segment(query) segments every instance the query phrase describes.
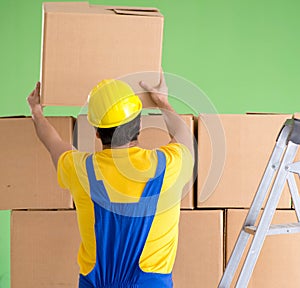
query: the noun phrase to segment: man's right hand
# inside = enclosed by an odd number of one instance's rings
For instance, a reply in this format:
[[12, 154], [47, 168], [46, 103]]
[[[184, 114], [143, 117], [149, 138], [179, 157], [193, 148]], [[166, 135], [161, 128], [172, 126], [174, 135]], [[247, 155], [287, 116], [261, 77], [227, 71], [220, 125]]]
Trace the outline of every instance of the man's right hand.
[[193, 158], [194, 156], [194, 148], [193, 137], [190, 130], [180, 116], [176, 112], [173, 108], [169, 103], [168, 98], [168, 90], [162, 70], [161, 69], [160, 79], [160, 83], [156, 86], [152, 87], [146, 83], [142, 81], [139, 83], [142, 88], [149, 92], [151, 97], [153, 101], [161, 111], [161, 112], [164, 117], [165, 122], [169, 133], [171, 137], [171, 141], [168, 143], [180, 143], [185, 145], [189, 150]]
[[150, 93], [150, 96], [155, 104], [160, 108], [166, 109], [169, 110], [174, 111], [172, 107], [170, 105], [168, 101], [168, 88], [165, 81], [164, 75], [162, 70], [161, 69], [160, 77], [160, 81], [158, 85], [153, 87], [146, 83], [142, 81], [139, 82], [140, 86], [148, 92]]

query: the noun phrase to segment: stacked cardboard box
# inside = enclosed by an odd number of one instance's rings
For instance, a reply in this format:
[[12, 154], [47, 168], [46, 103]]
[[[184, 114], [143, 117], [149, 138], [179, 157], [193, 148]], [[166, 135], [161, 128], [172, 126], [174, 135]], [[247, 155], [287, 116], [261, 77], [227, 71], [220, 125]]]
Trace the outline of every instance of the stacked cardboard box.
[[[76, 220], [76, 211], [12, 211], [12, 229], [11, 242], [12, 250], [11, 255], [12, 267], [11, 271], [12, 287], [22, 287], [26, 288], [37, 287], [78, 287], [78, 268], [76, 256], [80, 241]], [[181, 214], [178, 252], [173, 274], [175, 288], [198, 287], [200, 282], [203, 287], [216, 287], [222, 274], [223, 264], [223, 213], [220, 209], [211, 211], [182, 211]]]
[[77, 263], [77, 252], [79, 247], [80, 241], [79, 231], [78, 231], [75, 211], [70, 210], [68, 211], [13, 211], [11, 215], [11, 288], [54, 287], [78, 287], [78, 276], [79, 271]]
[[[40, 285], [47, 287], [57, 287], [61, 285], [65, 287], [76, 287], [78, 279], [78, 267], [76, 263], [77, 249], [80, 241], [76, 222], [75, 211], [12, 211], [12, 250], [11, 254], [12, 272], [12, 287], [26, 287], [34, 287]], [[210, 207], [196, 210], [182, 211], [181, 216], [178, 252], [174, 270], [174, 287], [198, 287], [199, 283], [207, 287], [216, 287], [222, 273], [224, 254], [228, 258], [247, 210], [227, 209], [236, 206], [235, 198], [228, 198], [234, 200], [230, 204], [226, 202]], [[255, 287], [262, 287], [262, 282], [266, 280], [270, 288], [273, 284], [271, 271], [279, 271], [282, 267], [281, 263], [288, 261], [285, 266], [290, 267], [292, 262], [297, 264], [297, 256], [293, 254], [287, 258], [285, 253], [278, 251], [279, 247], [285, 248], [285, 243], [289, 243], [291, 248], [296, 246], [297, 237], [292, 236], [286, 237], [282, 236], [271, 242], [266, 242], [258, 267], [254, 272], [251, 284]], [[43, 153], [36, 156], [43, 161], [43, 165], [48, 168], [38, 168], [39, 173], [43, 173], [43, 170], [52, 171], [54, 178], [43, 183], [56, 183], [55, 172], [48, 154], [36, 137], [31, 119], [25, 118], [13, 118], [11, 119], [2, 119], [5, 128], [10, 122], [11, 128], [7, 131], [15, 131], [19, 126], [23, 127], [24, 135], [19, 138], [13, 139], [15, 143], [28, 143], [25, 147], [33, 147], [34, 153]], [[169, 141], [161, 116], [143, 116], [143, 127], [150, 127], [141, 132], [141, 143], [147, 148], [152, 148], [152, 145], [160, 145], [159, 141]], [[101, 149], [101, 145], [94, 139], [94, 129], [87, 125], [86, 117], [80, 116], [77, 122], [78, 146], [85, 150]], [[56, 118], [50, 118], [51, 123], [57, 128], [66, 140], [71, 141], [72, 137], [72, 119], [67, 117]], [[267, 141], [263, 138], [269, 128], [268, 125], [275, 123], [278, 117], [278, 132], [287, 115], [260, 116], [261, 129], [267, 129], [259, 135], [262, 144]], [[245, 156], [243, 150], [249, 154], [254, 152], [241, 149], [229, 150], [226, 160], [234, 164]], [[295, 217], [292, 210], [278, 211], [275, 221], [283, 223], [293, 221]], [[34, 201], [26, 206], [16, 206], [11, 208], [59, 209], [63, 207], [59, 204], [51, 204], [51, 206], [35, 205]], [[232, 119], [235, 124], [246, 118], [256, 122], [258, 115], [233, 115]], [[31, 163], [33, 152], [6, 146], [6, 151], [17, 151], [21, 153], [16, 159], [21, 159], [22, 155], [28, 153]], [[235, 140], [242, 141], [238, 130], [232, 131], [235, 125], [227, 130], [232, 132]], [[253, 146], [253, 138], [257, 137], [255, 130], [248, 134], [248, 142]], [[193, 121], [191, 115], [186, 115], [182, 118], [191, 126]], [[203, 134], [199, 140], [199, 145], [205, 145], [207, 139]], [[200, 165], [204, 165], [203, 152], [199, 147]], [[262, 276], [260, 272], [265, 266], [268, 261], [268, 272]], [[64, 267], [69, 267], [67, 271], [60, 269], [58, 263], [63, 263]], [[283, 275], [275, 281], [284, 281], [285, 273], [275, 275]], [[6, 135], [20, 137], [16, 133], [9, 134], [3, 130]], [[152, 131], [153, 127], [163, 129], [158, 132]], [[10, 160], [12, 153], [8, 152], [5, 156]], [[38, 190], [43, 191], [42, 187], [38, 186], [35, 191], [35, 196]], [[244, 172], [249, 176], [250, 170], [246, 167]], [[284, 207], [289, 208], [290, 198]], [[265, 154], [257, 150], [261, 158]], [[69, 209], [73, 206], [67, 205], [62, 208]], [[230, 144], [231, 138], [226, 138], [226, 142]], [[277, 248], [276, 253], [272, 252], [273, 247]], [[231, 137], [229, 133], [225, 132], [226, 137]], [[240, 123], [239, 129], [245, 130]], [[200, 118], [199, 125], [200, 130], [202, 126]], [[223, 217], [226, 211], [226, 217], [224, 222]], [[222, 119], [230, 116], [222, 115]], [[270, 155], [270, 150], [264, 152]], [[251, 203], [245, 203], [246, 208]], [[27, 141], [26, 136], [32, 139]], [[8, 174], [18, 173], [13, 171]], [[233, 155], [236, 151], [238, 156]], [[42, 180], [42, 175], [38, 177]], [[272, 135], [273, 142], [275, 137]]]
[[178, 250], [175, 264], [173, 272], [174, 286], [176, 288], [193, 287], [216, 287], [221, 277], [223, 270], [223, 224], [223, 210], [195, 210], [193, 211], [181, 211]]
[[[278, 134], [286, 120], [290, 119], [293, 115], [261, 114], [248, 114], [246, 115], [200, 115], [198, 121], [198, 155], [199, 167], [198, 171], [197, 204], [198, 209], [216, 208], [221, 209], [225, 212], [224, 241], [225, 268], [246, 216], [250, 206], [271, 154]], [[298, 287], [300, 282], [296, 268], [299, 264], [297, 249], [298, 235], [280, 235], [267, 237], [249, 285], [256, 288], [269, 287]], [[295, 212], [292, 208], [291, 199], [286, 183], [273, 222], [275, 224], [280, 224], [297, 222]], [[295, 179], [299, 189], [299, 178]], [[236, 276], [231, 287], [236, 283], [237, 275]], [[299, 152], [295, 160], [300, 158]]]
[[[214, 207], [223, 208], [249, 208], [274, 146], [276, 138], [285, 120], [291, 118], [292, 115], [261, 114], [231, 115], [226, 114], [222, 115], [204, 115], [199, 115], [198, 126], [198, 134], [199, 144], [198, 155], [199, 159], [198, 178], [198, 200], [197, 207], [202, 208]], [[286, 184], [286, 186], [279, 203], [279, 208], [291, 208], [291, 198]], [[214, 137], [216, 133], [219, 138]]]
[[[47, 150], [39, 140], [35, 132], [34, 124], [31, 118], [22, 117], [0, 118], [0, 134], [5, 135], [1, 143], [1, 160], [3, 167], [0, 179], [0, 209], [13, 210], [11, 216], [11, 287], [34, 287], [43, 286], [43, 278], [39, 278], [44, 272], [51, 273], [47, 266], [42, 265], [48, 261], [55, 261], [51, 256], [51, 249], [64, 249], [67, 255], [73, 239], [68, 239], [67, 246], [59, 246], [56, 238], [63, 237], [55, 229], [61, 221], [65, 221], [64, 212], [60, 211], [55, 212], [60, 218], [53, 218], [50, 212], [45, 209], [72, 210], [74, 206], [70, 193], [58, 187], [56, 172], [51, 158]], [[73, 117], [47, 117], [49, 121], [56, 129], [64, 141], [72, 143], [73, 127], [74, 121]], [[42, 246], [43, 241], [53, 241], [54, 246], [49, 245], [46, 249], [39, 250]], [[49, 232], [53, 237], [48, 237], [47, 233], [43, 233], [41, 226]], [[55, 264], [62, 267], [61, 271], [65, 271], [63, 262]], [[40, 212], [28, 212], [33, 209], [44, 210]], [[41, 213], [44, 218], [34, 217]], [[48, 287], [58, 287], [56, 284]], [[17, 209], [23, 209], [22, 213]], [[68, 231], [68, 225], [64, 231]]]
[[[1, 142], [1, 159], [2, 167], [6, 168], [1, 170], [0, 181], [0, 210], [23, 209], [68, 209], [73, 208], [73, 202], [69, 192], [60, 188], [57, 183], [57, 176], [50, 156], [48, 152], [36, 135], [34, 125], [31, 118], [20, 117], [18, 118], [0, 118], [0, 131], [1, 135], [5, 135]], [[72, 143], [73, 121], [72, 117], [48, 117], [49, 122], [55, 127], [63, 140]]]
[[[279, 235], [267, 236], [257, 262], [248, 286], [250, 288], [257, 288], [285, 287], [294, 288], [299, 287], [300, 279], [299, 270], [298, 272], [300, 249], [299, 244], [300, 238], [300, 234], [289, 234], [287, 235]], [[235, 243], [248, 211], [246, 208], [245, 210], [239, 209], [233, 210], [229, 209], [227, 213], [226, 255], [226, 260], [227, 262]], [[293, 223], [297, 222], [295, 212], [291, 210], [277, 210], [273, 220], [273, 224], [278, 224]], [[238, 269], [237, 273], [239, 273], [241, 266]], [[237, 278], [235, 277], [234, 284]]]

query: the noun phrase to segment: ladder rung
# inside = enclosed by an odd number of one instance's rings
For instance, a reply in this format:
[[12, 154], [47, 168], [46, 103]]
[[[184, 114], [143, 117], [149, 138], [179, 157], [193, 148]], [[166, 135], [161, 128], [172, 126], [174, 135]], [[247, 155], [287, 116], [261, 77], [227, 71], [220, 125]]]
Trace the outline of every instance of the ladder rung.
[[[271, 235], [286, 234], [300, 233], [300, 223], [292, 223], [288, 224], [284, 224], [270, 225], [269, 232], [268, 230], [267, 235]], [[257, 227], [258, 226], [245, 226], [244, 229], [245, 232], [253, 235], [256, 233]]]
[[296, 162], [292, 163], [288, 165], [287, 166], [288, 171], [299, 175], [300, 177], [300, 162]]

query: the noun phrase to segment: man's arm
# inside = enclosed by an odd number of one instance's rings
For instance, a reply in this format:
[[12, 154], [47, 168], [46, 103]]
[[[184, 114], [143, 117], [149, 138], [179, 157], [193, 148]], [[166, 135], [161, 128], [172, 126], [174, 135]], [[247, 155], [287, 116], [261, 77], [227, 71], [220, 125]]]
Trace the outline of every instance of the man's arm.
[[32, 117], [37, 135], [40, 140], [48, 150], [52, 158], [55, 168], [57, 168], [58, 158], [59, 160], [60, 155], [66, 151], [72, 150], [72, 145], [62, 140], [61, 138], [55, 129], [44, 116], [43, 113], [42, 107], [40, 103], [40, 82], [38, 82], [35, 88], [32, 92], [28, 97], [27, 100], [31, 110]]
[[170, 104], [168, 100], [168, 88], [166, 84], [164, 76], [161, 70], [160, 82], [157, 86], [153, 87], [142, 81], [140, 82], [140, 86], [148, 92], [150, 92], [150, 95], [153, 101], [161, 111], [164, 117], [169, 133], [172, 137], [170, 143], [181, 143], [185, 145], [190, 151], [193, 156], [194, 154], [194, 148], [193, 137], [191, 137], [191, 133], [187, 126], [182, 119], [176, 112]]

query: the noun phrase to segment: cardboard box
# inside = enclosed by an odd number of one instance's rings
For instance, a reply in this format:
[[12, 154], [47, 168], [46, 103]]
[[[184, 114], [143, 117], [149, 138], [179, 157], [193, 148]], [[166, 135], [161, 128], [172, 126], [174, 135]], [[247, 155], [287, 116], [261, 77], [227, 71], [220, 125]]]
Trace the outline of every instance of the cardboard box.
[[[138, 139], [140, 147], [147, 149], [153, 149], [165, 145], [170, 141], [170, 137], [165, 123], [162, 115], [143, 115], [141, 122], [141, 132]], [[85, 151], [89, 152], [102, 151], [102, 146], [101, 142], [96, 136], [95, 129], [89, 124], [87, 120], [86, 115], [79, 115], [77, 119], [76, 125], [76, 129], [78, 134], [77, 140], [78, 146], [79, 151]], [[187, 187], [191, 187], [184, 197], [181, 203], [181, 208], [192, 209], [195, 207], [194, 198], [194, 193], [193, 178], [190, 182]], [[191, 136], [193, 136], [194, 126], [193, 115], [181, 115], [183, 120], [191, 132]]]
[[[299, 287], [300, 283], [299, 264], [300, 266], [300, 245], [299, 247], [300, 238], [300, 234], [291, 234], [289, 235], [277, 235], [267, 236], [257, 262], [249, 284], [247, 288], [266, 288], [283, 287], [294, 288]], [[227, 216], [226, 249], [227, 261], [228, 261], [235, 243], [248, 211], [249, 210], [228, 210]], [[293, 223], [297, 222], [294, 210], [277, 210], [272, 224], [280, 224]], [[239, 274], [241, 266], [237, 269]], [[234, 282], [234, 284], [238, 278], [236, 276]], [[235, 287], [233, 285], [229, 287]]]
[[[254, 115], [200, 115], [198, 121], [198, 183], [198, 207], [227, 207], [248, 208], [251, 204], [272, 152], [278, 134], [286, 119], [291, 118], [293, 115], [269, 115], [258, 114]], [[291, 197], [286, 183], [278, 208], [291, 208]], [[225, 164], [222, 175], [218, 174], [218, 169], [222, 169], [222, 148], [225, 152]], [[212, 142], [210, 138], [215, 139], [216, 134], [220, 138]], [[221, 140], [223, 132], [226, 138]], [[209, 174], [212, 179], [206, 181]], [[214, 166], [211, 164], [213, 159], [215, 162]], [[225, 149], [222, 143], [225, 140]]]
[[179, 243], [177, 255], [173, 272], [174, 288], [192, 288], [205, 287], [209, 288], [216, 287], [223, 273], [223, 211], [217, 210], [198, 210], [194, 211], [181, 211], [180, 227], [179, 232]]
[[[86, 103], [88, 94], [93, 87], [103, 79], [117, 78], [124, 80], [132, 86], [136, 93], [144, 92], [138, 84], [141, 79], [155, 86], [159, 81], [159, 72], [161, 68], [161, 63], [163, 28], [163, 17], [156, 8], [134, 7], [122, 7], [91, 5], [87, 2], [67, 3], [51, 3], [43, 3], [43, 25], [41, 65], [42, 97], [42, 105], [82, 106]], [[155, 105], [144, 93], [141, 97], [145, 107]], [[156, 73], [144, 73], [150, 71]]]
[[[80, 238], [77, 226], [75, 211], [13, 211], [11, 217], [11, 288], [23, 288], [42, 287], [46, 288], [71, 287], [78, 287], [78, 278], [79, 268], [77, 262], [77, 254], [80, 242]], [[175, 288], [195, 287], [216, 287], [223, 270], [223, 211], [181, 211], [179, 246], [173, 275]]]
[[[49, 153], [39, 140], [36, 134], [33, 122], [31, 118], [0, 118], [0, 134], [4, 136], [0, 144], [2, 149], [0, 149], [2, 169], [0, 175], [0, 209], [4, 210], [17, 209], [34, 209], [73, 208], [73, 204], [71, 196], [69, 192], [60, 188], [57, 182], [57, 178], [55, 169]], [[72, 143], [73, 118], [69, 117], [48, 117], [50, 123], [55, 127], [62, 138], [67, 142]]]
[[78, 287], [79, 268], [77, 262], [77, 254], [80, 243], [80, 238], [77, 226], [76, 211], [13, 211], [11, 215], [11, 288], [31, 288], [35, 287], [52, 288]]

